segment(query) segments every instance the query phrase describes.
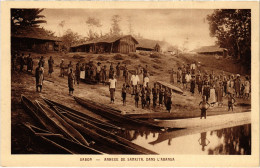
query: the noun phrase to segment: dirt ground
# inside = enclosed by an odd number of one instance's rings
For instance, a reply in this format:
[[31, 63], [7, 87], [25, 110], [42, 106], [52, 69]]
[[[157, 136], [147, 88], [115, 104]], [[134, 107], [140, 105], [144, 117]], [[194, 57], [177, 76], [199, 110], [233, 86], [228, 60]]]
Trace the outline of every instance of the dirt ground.
[[[20, 98], [21, 94], [25, 95], [32, 99], [36, 99], [42, 101], [41, 96], [51, 99], [60, 103], [98, 118], [103, 118], [88, 111], [75, 102], [72, 96], [69, 95], [67, 76], [63, 78], [59, 76], [59, 64], [61, 59], [65, 59], [65, 65], [72, 61], [75, 69], [76, 62], [81, 61], [94, 61], [94, 63], [101, 62], [103, 66], [105, 64], [109, 67], [110, 62], [114, 62], [114, 65], [121, 61], [121, 65], [128, 64], [128, 69], [133, 69], [139, 65], [143, 66], [148, 65], [148, 68], [151, 73], [150, 86], [158, 80], [169, 82], [170, 78], [169, 70], [173, 68], [177, 71], [177, 67], [183, 63], [187, 63], [194, 58], [190, 59], [190, 56], [174, 57], [170, 55], [161, 55], [155, 58], [151, 58], [150, 55], [136, 54], [123, 55], [123, 53], [121, 58], [114, 57], [115, 54], [101, 54], [71, 53], [65, 54], [55, 53], [41, 54], [31, 53], [34, 61], [34, 70], [41, 55], [45, 57], [45, 78], [42, 93], [36, 92], [34, 73], [32, 74], [25, 71], [26, 67], [25, 67], [23, 72], [12, 71], [11, 75], [11, 99], [12, 139], [12, 153], [42, 153], [46, 152], [45, 150], [41, 151], [33, 151], [28, 143], [28, 136], [24, 133], [22, 125], [23, 122], [30, 122], [37, 125], [27, 113], [23, 109], [20, 102]], [[89, 85], [81, 82], [79, 85], [75, 85], [74, 95], [80, 97], [97, 101], [121, 110], [125, 113], [138, 113], [161, 112], [166, 112], [165, 108], [147, 109], [136, 108], [134, 105], [134, 98], [129, 94], [127, 94], [127, 106], [122, 106], [121, 90], [123, 82], [123, 78], [122, 77], [118, 79], [115, 104], [110, 104], [109, 93], [108, 86], [101, 84], [93, 85]], [[198, 105], [201, 100], [201, 96], [197, 93], [192, 96], [188, 90], [184, 90], [184, 94], [182, 95], [174, 93], [173, 98], [172, 112], [177, 115], [175, 117], [187, 118], [196, 116], [200, 114], [199, 106]], [[230, 113], [234, 113], [250, 111], [251, 105], [251, 100], [237, 99], [236, 105], [233, 112], [228, 112], [227, 107], [227, 98], [224, 98], [223, 105], [222, 107], [215, 106], [210, 108], [207, 113], [210, 115], [216, 115]], [[203, 69], [207, 71], [214, 70], [216, 73], [221, 72], [226, 69], [217, 69], [214, 62], [216, 62], [215, 57], [211, 58], [212, 64], [202, 62], [204, 59], [208, 61], [209, 60], [199, 56], [195, 58], [204, 66]], [[50, 55], [54, 58], [54, 72], [50, 78], [48, 75], [48, 62], [47, 64]], [[229, 65], [229, 68], [226, 73], [230, 75], [230, 70], [231, 60], [216, 60], [221, 64]], [[27, 56], [27, 51], [23, 53]], [[175, 84], [181, 88], [183, 86]], [[40, 145], [36, 143], [35, 145]]]

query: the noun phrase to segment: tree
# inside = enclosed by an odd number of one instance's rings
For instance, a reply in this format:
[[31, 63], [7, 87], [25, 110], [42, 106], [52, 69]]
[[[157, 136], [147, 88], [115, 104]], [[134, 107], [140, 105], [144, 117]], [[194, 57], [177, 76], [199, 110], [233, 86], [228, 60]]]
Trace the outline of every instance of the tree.
[[[65, 20], [63, 20], [58, 24], [58, 28], [59, 26], [62, 30], [62, 36], [64, 33], [63, 29], [65, 25]], [[60, 30], [59, 32], [59, 36], [61, 36]]]
[[129, 15], [127, 22], [128, 21], [129, 30], [129, 34], [132, 35], [134, 34], [134, 32], [132, 24], [132, 19]]
[[88, 32], [88, 39], [91, 40], [92, 40], [99, 37], [98, 32], [97, 34], [94, 30], [94, 28], [98, 28], [102, 26], [99, 19], [92, 17], [88, 17], [87, 21], [85, 22], [88, 27], [89, 31]]
[[68, 51], [70, 47], [74, 44], [78, 43], [80, 41], [80, 37], [78, 33], [74, 32], [70, 29], [68, 29], [61, 38], [62, 39], [62, 43], [65, 49], [66, 48]]
[[45, 9], [40, 9], [37, 8], [33, 9], [11, 9], [11, 28], [12, 32], [16, 31], [19, 28], [39, 27], [39, 24], [42, 23], [48, 23], [44, 20], [41, 19], [45, 17], [45, 16], [39, 14]]
[[244, 67], [249, 68], [246, 70], [250, 70], [251, 64], [251, 10], [247, 9], [217, 9], [219, 10], [214, 10], [213, 14], [206, 16], [210, 26], [210, 35], [217, 38], [217, 44], [224, 48], [228, 49], [228, 53], [232, 56], [240, 61]]
[[119, 24], [121, 20], [120, 16], [118, 15], [113, 15], [112, 18], [112, 22], [111, 35], [120, 35], [121, 31], [121, 29], [119, 25]]

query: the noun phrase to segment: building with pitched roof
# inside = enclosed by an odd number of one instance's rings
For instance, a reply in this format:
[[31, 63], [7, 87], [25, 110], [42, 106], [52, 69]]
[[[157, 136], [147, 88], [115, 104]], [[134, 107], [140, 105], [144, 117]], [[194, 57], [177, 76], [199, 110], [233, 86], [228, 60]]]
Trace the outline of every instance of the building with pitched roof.
[[73, 52], [79, 52], [98, 53], [125, 53], [125, 54], [136, 51], [136, 46], [138, 43], [138, 42], [135, 38], [130, 35], [126, 35], [124, 36], [116, 36], [99, 38], [91, 41], [88, 41], [84, 43], [71, 46], [70, 50]]
[[227, 50], [225, 48], [221, 48], [221, 47], [214, 45], [216, 46], [204, 46], [200, 48], [194, 50], [191, 52], [195, 52], [199, 54], [210, 55], [219, 55], [224, 56]]
[[14, 32], [11, 33], [11, 45], [12, 49], [17, 50], [25, 50], [38, 52], [43, 53], [41, 52], [55, 51], [59, 51], [60, 49], [60, 45], [58, 44], [62, 41], [59, 38], [49, 34], [45, 29], [41, 28], [27, 28], [25, 29], [19, 29]]

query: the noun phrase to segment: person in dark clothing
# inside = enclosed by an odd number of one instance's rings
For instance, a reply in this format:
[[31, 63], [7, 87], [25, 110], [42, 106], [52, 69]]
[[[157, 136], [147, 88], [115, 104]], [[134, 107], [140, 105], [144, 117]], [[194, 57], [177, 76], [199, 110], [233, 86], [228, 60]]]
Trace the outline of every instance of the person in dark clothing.
[[160, 108], [163, 104], [164, 92], [164, 90], [160, 84], [159, 95], [159, 106]]
[[48, 61], [48, 64], [49, 68], [48, 75], [52, 76], [50, 75], [52, 74], [54, 70], [53, 65], [54, 65], [54, 61], [51, 55]]
[[109, 71], [109, 79], [110, 79], [114, 76], [114, 72], [113, 63], [111, 63]]
[[193, 95], [194, 95], [195, 89], [195, 76], [192, 76], [190, 87], [190, 91], [192, 94]]
[[33, 60], [30, 53], [29, 54], [27, 58], [27, 72], [30, 71], [31, 71], [32, 74], [33, 68]]
[[198, 87], [198, 90], [199, 94], [202, 94], [203, 82], [200, 76], [199, 75], [197, 83]]
[[44, 69], [45, 61], [42, 55], [41, 57], [38, 64], [42, 64], [41, 65]]
[[156, 83], [155, 82], [153, 89], [152, 88], [153, 102], [153, 108], [156, 108], [158, 95], [158, 91]]
[[206, 82], [206, 84], [203, 89], [203, 95], [206, 96], [206, 100], [207, 102], [210, 96], [210, 87], [208, 82]]
[[126, 104], [126, 85], [124, 82], [122, 89], [122, 93], [123, 105], [124, 107]]
[[42, 64], [38, 64], [38, 66], [35, 70], [36, 85], [36, 90], [38, 93], [38, 88], [40, 88], [40, 93], [42, 90], [42, 89], [44, 78], [44, 67], [43, 69]]
[[171, 89], [168, 89], [167, 93], [166, 94], [166, 108], [169, 113], [171, 113], [172, 99], [172, 94]]
[[75, 76], [77, 83], [79, 86], [80, 76], [80, 71], [81, 73], [80, 69], [80, 65], [79, 61], [76, 65]]
[[233, 106], [236, 100], [235, 99], [232, 94], [229, 93], [228, 98], [228, 111], [230, 111], [230, 108], [233, 112]]
[[138, 109], [139, 99], [140, 93], [138, 88], [135, 88], [135, 93], [134, 97], [135, 101], [135, 107], [137, 107]]
[[22, 73], [24, 66], [25, 62], [24, 57], [24, 53], [21, 54], [23, 55], [21, 55], [19, 63], [20, 63], [20, 70]]
[[150, 102], [151, 98], [150, 100], [151, 90], [147, 82], [146, 91], [146, 99], [148, 109], [150, 106]]
[[126, 83], [128, 83], [128, 70], [126, 64], [123, 71], [123, 76], [125, 80]]
[[120, 63], [119, 61], [116, 67], [116, 71], [117, 77], [119, 80], [120, 74]]
[[200, 119], [202, 119], [203, 116], [206, 120], [206, 112], [207, 110], [210, 106], [211, 105], [207, 102], [206, 97], [207, 96], [203, 96], [203, 100], [199, 103], [199, 106], [201, 110], [201, 115]]
[[142, 86], [141, 95], [142, 108], [144, 108], [146, 104], [145, 93], [146, 95], [145, 90], [145, 88], [143, 87]]

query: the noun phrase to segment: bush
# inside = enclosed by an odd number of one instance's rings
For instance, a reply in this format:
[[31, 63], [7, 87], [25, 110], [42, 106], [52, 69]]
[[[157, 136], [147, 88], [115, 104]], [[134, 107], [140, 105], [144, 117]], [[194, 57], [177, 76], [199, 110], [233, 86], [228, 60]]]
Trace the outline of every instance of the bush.
[[152, 67], [156, 69], [162, 69], [162, 67], [158, 65], [154, 64]]
[[133, 62], [130, 60], [125, 60], [121, 62], [123, 63], [121, 64], [131, 64]]
[[150, 54], [151, 53], [146, 51], [142, 51], [140, 52], [139, 53], [139, 54], [145, 56]]
[[116, 60], [124, 60], [123, 56], [119, 54], [116, 54], [113, 58]]
[[129, 53], [129, 55], [128, 56], [133, 59], [136, 59], [141, 57], [135, 53]]
[[109, 58], [102, 55], [99, 55], [97, 58], [98, 61], [107, 61], [108, 59]]
[[85, 57], [78, 54], [76, 54], [72, 56], [74, 57], [72, 58], [77, 59], [81, 59]]
[[160, 56], [160, 53], [156, 52], [152, 53], [150, 55], [151, 58], [160, 58], [161, 54]]

